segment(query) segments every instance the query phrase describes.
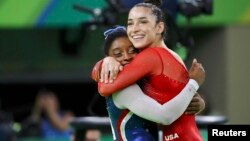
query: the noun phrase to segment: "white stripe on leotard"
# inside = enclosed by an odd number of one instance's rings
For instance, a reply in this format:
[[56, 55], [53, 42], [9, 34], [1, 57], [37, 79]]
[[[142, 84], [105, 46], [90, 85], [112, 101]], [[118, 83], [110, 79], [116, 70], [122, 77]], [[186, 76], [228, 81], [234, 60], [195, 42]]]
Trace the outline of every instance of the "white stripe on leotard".
[[125, 128], [127, 123], [132, 116], [134, 114], [132, 112], [128, 112], [127, 114], [122, 121], [120, 128], [121, 134], [123, 141], [128, 141], [126, 137], [126, 133]]

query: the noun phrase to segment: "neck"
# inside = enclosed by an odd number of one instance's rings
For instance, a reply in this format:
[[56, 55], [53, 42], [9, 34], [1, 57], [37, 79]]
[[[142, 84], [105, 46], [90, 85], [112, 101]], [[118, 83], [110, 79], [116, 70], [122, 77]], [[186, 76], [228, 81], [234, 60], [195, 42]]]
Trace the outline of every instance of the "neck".
[[167, 47], [163, 39], [158, 43], [160, 44], [156, 46], [161, 47], [162, 47], [165, 48], [163, 47], [167, 48]]
[[165, 43], [163, 39], [160, 39], [160, 40], [148, 45], [149, 46], [142, 48], [144, 49], [140, 49], [140, 51], [141, 51], [149, 47], [157, 47], [168, 48]]
[[164, 47], [162, 48], [167, 47], [163, 39], [159, 39], [161, 40], [157, 41], [150, 45], [150, 47]]

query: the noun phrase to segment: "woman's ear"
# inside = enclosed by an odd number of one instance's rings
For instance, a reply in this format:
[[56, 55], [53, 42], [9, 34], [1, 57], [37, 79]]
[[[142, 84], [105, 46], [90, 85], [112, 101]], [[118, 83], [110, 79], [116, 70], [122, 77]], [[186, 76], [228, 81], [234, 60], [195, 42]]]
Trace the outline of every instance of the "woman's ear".
[[165, 26], [164, 22], [159, 22], [157, 25], [157, 34], [162, 34], [164, 32]]

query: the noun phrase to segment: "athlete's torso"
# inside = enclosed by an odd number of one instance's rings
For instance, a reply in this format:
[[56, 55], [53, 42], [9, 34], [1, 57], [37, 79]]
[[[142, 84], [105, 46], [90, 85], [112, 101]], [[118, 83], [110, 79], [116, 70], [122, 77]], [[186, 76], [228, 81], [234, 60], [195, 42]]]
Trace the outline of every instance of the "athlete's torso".
[[114, 140], [117, 141], [157, 141], [157, 128], [156, 124], [147, 120], [141, 118], [133, 114], [133, 113], [126, 109], [121, 109], [116, 106], [113, 100], [112, 96], [108, 97], [106, 97], [107, 110], [110, 118], [111, 120], [111, 124], [113, 135]]
[[[178, 59], [174, 56], [172, 52], [165, 48], [157, 47], [150, 47], [145, 49], [136, 56], [132, 62], [124, 67], [123, 71], [120, 72], [116, 80], [111, 84], [98, 82], [98, 89], [101, 94], [105, 96], [109, 96], [113, 93], [126, 87], [132, 84], [136, 83], [143, 78], [144, 92], [149, 96], [156, 100], [160, 103], [164, 103], [176, 96], [183, 88], [187, 84], [188, 80], [188, 73], [185, 67], [182, 62], [178, 61]], [[202, 141], [202, 138], [200, 134], [196, 124], [194, 115], [184, 115], [184, 113], [181, 117], [169, 126], [164, 126], [164, 141], [170, 140], [177, 141]]]
[[[142, 82], [144, 86], [143, 89], [144, 93], [156, 100], [162, 104], [168, 101], [173, 98], [184, 88], [187, 83], [189, 79], [188, 72], [182, 62], [178, 61], [178, 60], [169, 50], [162, 48], [152, 48], [151, 50], [156, 52], [159, 56], [162, 63], [162, 67], [157, 67], [162, 70], [156, 72], [161, 72], [160, 74], [148, 76]], [[164, 134], [163, 140], [166, 141], [170, 140], [177, 141], [201, 141], [202, 139], [196, 124], [194, 115], [189, 115], [183, 114], [182, 116], [169, 126], [163, 126], [163, 136]]]

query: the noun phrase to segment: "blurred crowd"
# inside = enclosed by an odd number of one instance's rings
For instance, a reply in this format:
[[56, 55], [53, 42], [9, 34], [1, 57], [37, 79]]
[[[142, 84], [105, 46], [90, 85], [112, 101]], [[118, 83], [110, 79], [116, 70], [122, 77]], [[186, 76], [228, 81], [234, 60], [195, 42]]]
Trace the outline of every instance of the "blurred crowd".
[[[71, 126], [70, 123], [75, 117], [73, 112], [71, 111], [61, 109], [59, 100], [56, 94], [52, 91], [45, 89], [41, 89], [36, 96], [30, 115], [26, 119], [22, 121], [19, 125], [20, 126], [18, 132], [15, 128], [15, 123], [12, 116], [6, 112], [0, 111], [0, 141], [16, 141], [35, 140], [52, 141], [56, 140], [65, 141], [75, 141], [75, 134], [74, 130]], [[98, 130], [94, 130], [90, 129], [83, 133], [83, 141], [99, 141], [101, 137], [101, 132]]]

